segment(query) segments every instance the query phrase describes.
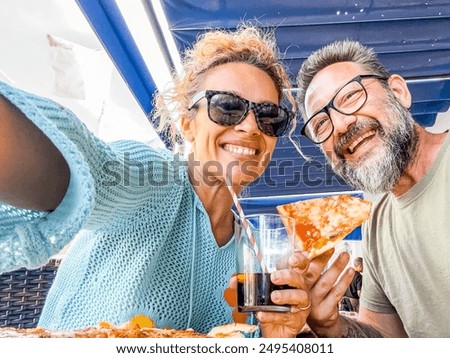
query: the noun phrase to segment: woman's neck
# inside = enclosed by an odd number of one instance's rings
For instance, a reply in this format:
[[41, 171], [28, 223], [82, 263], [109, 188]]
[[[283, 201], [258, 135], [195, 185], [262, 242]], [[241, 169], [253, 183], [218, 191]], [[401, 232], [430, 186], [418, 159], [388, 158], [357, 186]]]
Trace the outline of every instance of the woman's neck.
[[223, 246], [231, 240], [234, 232], [234, 216], [232, 212], [233, 199], [224, 181], [220, 179], [216, 179], [208, 177], [206, 181], [200, 172], [199, 174], [193, 166], [188, 165], [189, 171], [189, 178], [194, 190], [199, 198], [209, 217], [212, 230], [218, 246]]

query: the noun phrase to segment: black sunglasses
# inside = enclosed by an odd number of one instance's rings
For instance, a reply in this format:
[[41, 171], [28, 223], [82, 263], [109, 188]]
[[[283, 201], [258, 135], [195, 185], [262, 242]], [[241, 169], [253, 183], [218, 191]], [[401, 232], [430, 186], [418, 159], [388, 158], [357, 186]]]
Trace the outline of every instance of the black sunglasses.
[[195, 94], [188, 109], [190, 110], [203, 98], [207, 98], [207, 109], [209, 119], [215, 123], [224, 126], [230, 126], [240, 124], [245, 118], [249, 110], [253, 110], [255, 115], [258, 128], [263, 133], [269, 136], [278, 137], [284, 135], [291, 121], [294, 116], [293, 112], [281, 106], [270, 103], [254, 103], [243, 98], [233, 93], [224, 91], [204, 90]]

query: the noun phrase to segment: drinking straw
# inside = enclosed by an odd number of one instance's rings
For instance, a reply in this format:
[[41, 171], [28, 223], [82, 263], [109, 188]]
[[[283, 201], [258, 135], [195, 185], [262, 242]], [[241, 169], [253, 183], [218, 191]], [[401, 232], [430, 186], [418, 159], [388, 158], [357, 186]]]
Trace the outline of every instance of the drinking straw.
[[236, 207], [243, 226], [246, 232], [253, 250], [261, 265], [264, 273], [268, 271], [263, 263], [261, 253], [259, 249], [247, 219], [246, 218], [242, 208], [239, 202], [236, 194], [233, 188], [230, 180], [228, 176], [226, 176], [226, 185], [233, 199], [234, 203]]

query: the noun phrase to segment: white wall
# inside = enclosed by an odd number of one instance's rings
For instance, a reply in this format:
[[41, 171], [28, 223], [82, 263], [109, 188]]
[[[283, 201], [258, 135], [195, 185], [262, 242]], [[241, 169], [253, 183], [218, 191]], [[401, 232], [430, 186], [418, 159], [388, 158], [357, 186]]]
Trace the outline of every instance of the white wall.
[[[138, 104], [117, 71], [113, 67], [109, 88], [104, 98], [88, 98], [83, 100], [59, 96], [54, 93], [55, 74], [52, 67], [47, 34], [51, 34], [76, 43], [90, 49], [100, 49], [102, 46], [74, 0], [16, 0], [12, 1], [0, 0], [0, 46], [1, 50], [0, 63], [0, 79], [26, 90], [51, 98], [74, 111], [88, 126], [95, 133], [101, 138], [108, 141], [118, 139], [136, 139], [154, 145], [162, 145]], [[91, 79], [91, 83], [95, 83], [95, 79]]]

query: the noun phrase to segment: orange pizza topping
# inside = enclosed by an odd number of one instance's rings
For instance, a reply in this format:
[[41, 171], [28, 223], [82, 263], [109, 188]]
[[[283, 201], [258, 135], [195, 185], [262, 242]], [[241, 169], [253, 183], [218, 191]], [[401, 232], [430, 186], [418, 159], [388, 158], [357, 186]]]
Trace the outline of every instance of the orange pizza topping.
[[[371, 208], [371, 202], [349, 195], [337, 195], [327, 197], [305, 200], [277, 206], [277, 209], [280, 215], [290, 217], [296, 220], [295, 235], [296, 241], [296, 245], [299, 249], [308, 251], [310, 259], [317, 256], [330, 249], [334, 246], [369, 217]], [[290, 230], [287, 224], [286, 226], [288, 231]]]

